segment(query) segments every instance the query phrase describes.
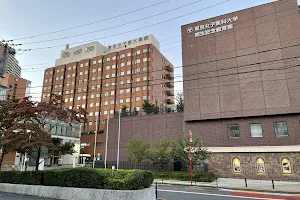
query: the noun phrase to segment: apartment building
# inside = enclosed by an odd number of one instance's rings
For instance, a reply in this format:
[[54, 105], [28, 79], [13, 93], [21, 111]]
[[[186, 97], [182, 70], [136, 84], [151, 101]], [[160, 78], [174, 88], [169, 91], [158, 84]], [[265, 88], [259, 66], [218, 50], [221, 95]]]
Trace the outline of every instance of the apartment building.
[[16, 50], [10, 47], [6, 47], [4, 44], [0, 43], [0, 74], [6, 73], [14, 75], [20, 77], [21, 75], [21, 68], [18, 63], [18, 60], [15, 58]]
[[162, 107], [167, 107], [174, 103], [173, 65], [159, 52], [159, 43], [153, 35], [150, 35], [107, 46], [104, 46], [98, 42], [94, 42], [71, 48], [67, 45], [65, 50], [61, 51], [61, 57], [56, 60], [56, 66], [45, 70], [42, 97], [42, 101], [48, 101], [51, 93], [63, 95], [65, 100], [65, 106], [71, 109], [81, 107], [85, 109], [88, 113], [88, 122], [85, 124], [84, 131], [95, 130], [96, 123], [98, 118], [98, 130], [103, 129], [104, 122], [107, 117], [113, 118], [118, 111], [125, 105], [129, 111], [140, 111], [144, 100], [154, 103]]
[[6, 86], [7, 88], [5, 94], [3, 94], [6, 98], [4, 99], [21, 99], [25, 97], [26, 96], [30, 96], [31, 82], [32, 81], [27, 80], [11, 74], [5, 73], [4, 72], [2, 80], [2, 84]]

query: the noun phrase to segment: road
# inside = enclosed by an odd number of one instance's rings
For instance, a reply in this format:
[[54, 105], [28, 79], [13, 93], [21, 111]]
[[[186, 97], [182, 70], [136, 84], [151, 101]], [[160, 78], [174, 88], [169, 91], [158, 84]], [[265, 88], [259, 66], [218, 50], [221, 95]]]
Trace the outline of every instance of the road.
[[230, 200], [228, 199], [235, 200], [247, 200], [251, 199], [256, 200], [254, 199], [266, 200], [287, 199], [291, 200], [292, 198], [293, 200], [300, 199], [300, 197], [290, 196], [277, 196], [270, 194], [269, 195], [256, 193], [242, 192], [236, 192], [229, 190], [216, 189], [206, 188], [199, 188], [183, 186], [176, 186], [158, 185], [158, 199], [171, 200], [226, 200]]
[[[158, 185], [158, 198], [166, 200], [230, 200], [228, 199], [235, 200], [254, 200], [258, 199], [263, 200], [274, 200], [281, 199], [296, 200], [300, 200], [300, 197], [290, 196], [279, 196], [260, 194], [256, 193], [240, 192], [236, 192], [228, 190], [204, 188], [199, 188], [183, 186], [176, 186]], [[53, 199], [21, 195], [2, 193], [0, 191], [0, 200], [55, 200]], [[92, 200], [98, 200], [97, 198]]]

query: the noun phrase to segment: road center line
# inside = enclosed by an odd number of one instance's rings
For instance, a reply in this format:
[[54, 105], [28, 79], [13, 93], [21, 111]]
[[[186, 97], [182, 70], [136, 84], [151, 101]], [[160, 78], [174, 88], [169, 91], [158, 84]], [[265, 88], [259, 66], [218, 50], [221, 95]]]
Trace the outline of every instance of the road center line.
[[282, 200], [282, 199], [266, 198], [254, 197], [250, 197], [238, 196], [232, 195], [216, 194], [206, 193], [192, 192], [182, 191], [168, 190], [164, 190], [158, 189], [158, 191], [163, 192], [179, 193], [192, 194], [202, 195], [213, 196], [217, 196], [226, 197], [237, 198], [252, 199], [269, 200]]

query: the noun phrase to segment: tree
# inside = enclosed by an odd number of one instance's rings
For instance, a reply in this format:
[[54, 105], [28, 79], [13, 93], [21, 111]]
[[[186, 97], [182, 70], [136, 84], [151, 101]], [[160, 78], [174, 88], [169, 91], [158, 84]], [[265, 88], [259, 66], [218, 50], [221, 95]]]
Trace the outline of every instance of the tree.
[[[190, 145], [189, 138], [185, 137], [187, 138], [179, 138], [173, 142], [172, 147], [172, 153], [173, 157], [178, 159], [181, 161], [182, 161], [187, 165], [189, 165], [189, 154], [183, 149], [188, 148], [189, 148]], [[208, 156], [208, 150], [207, 152], [206, 148], [203, 148], [201, 143], [200, 138], [194, 136], [193, 141], [191, 144], [192, 147], [196, 147], [197, 151], [194, 153], [193, 154], [193, 167], [202, 163], [206, 160]]]
[[148, 158], [152, 161], [154, 165], [159, 165], [162, 170], [164, 165], [169, 163], [172, 157], [171, 150], [170, 151], [171, 141], [167, 138], [159, 140], [158, 139], [155, 143], [151, 144], [148, 154]]
[[135, 166], [136, 166], [136, 164], [142, 161], [147, 158], [147, 156], [149, 148], [150, 145], [142, 139], [137, 137], [131, 140], [130, 140], [128, 144], [126, 144], [125, 148], [127, 155], [128, 160]]
[[121, 109], [121, 114], [122, 118], [123, 116], [127, 116], [127, 111], [128, 107], [125, 105], [123, 105]]
[[1, 153], [0, 160], [0, 170], [1, 172], [2, 163], [6, 154], [14, 150], [12, 148], [14, 144], [4, 144], [7, 129], [8, 129], [13, 125], [14, 119], [14, 118], [9, 115], [10, 113], [14, 108], [17, 104], [18, 100], [14, 99], [9, 100], [1, 101], [0, 102], [0, 155]]
[[[71, 126], [73, 122], [86, 122], [86, 111], [79, 107], [77, 110], [72, 110], [64, 107], [64, 101], [62, 96], [52, 94], [49, 102], [37, 102], [33, 101], [28, 97], [24, 98], [13, 110], [10, 115], [14, 118], [16, 123], [27, 123], [36, 124], [39, 130], [35, 127], [35, 132], [40, 135], [43, 135], [43, 133], [47, 133], [51, 137], [50, 133], [52, 129], [61, 123], [67, 123]], [[35, 145], [26, 148], [21, 146], [18, 148], [29, 153], [36, 162], [36, 171], [40, 163], [40, 159], [43, 147], [52, 148], [48, 145], [37, 139]], [[54, 119], [56, 124], [52, 124]], [[33, 157], [32, 155], [37, 155]]]
[[175, 102], [176, 100], [176, 111], [179, 112], [184, 112], [184, 99], [183, 92], [177, 92]]
[[150, 104], [148, 100], [144, 100], [144, 104], [143, 102], [142, 107], [144, 111], [147, 115], [150, 114], [158, 114], [159, 112], [159, 108], [158, 106], [151, 103]]

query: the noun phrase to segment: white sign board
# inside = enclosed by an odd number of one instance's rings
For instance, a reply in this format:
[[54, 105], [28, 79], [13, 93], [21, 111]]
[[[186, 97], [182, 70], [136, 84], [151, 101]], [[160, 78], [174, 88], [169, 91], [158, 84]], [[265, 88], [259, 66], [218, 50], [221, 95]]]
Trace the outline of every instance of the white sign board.
[[187, 30], [188, 33], [192, 33], [194, 32], [196, 38], [199, 37], [216, 33], [233, 29], [233, 23], [237, 21], [238, 20], [238, 16], [236, 16], [231, 18], [215, 21], [208, 24], [193, 27], [189, 27]]

